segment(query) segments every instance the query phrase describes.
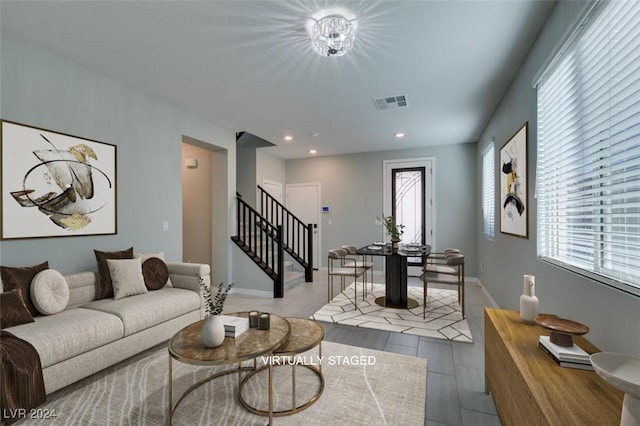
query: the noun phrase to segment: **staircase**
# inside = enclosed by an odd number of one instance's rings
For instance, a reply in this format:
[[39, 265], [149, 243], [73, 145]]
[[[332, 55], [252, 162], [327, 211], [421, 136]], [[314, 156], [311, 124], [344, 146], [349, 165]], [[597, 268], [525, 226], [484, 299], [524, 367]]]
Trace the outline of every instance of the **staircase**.
[[[302, 242], [306, 242], [311, 233], [307, 231], [303, 239], [300, 235], [300, 231], [295, 229], [291, 224], [296, 223], [290, 217], [287, 222], [289, 226], [285, 228], [281, 222], [273, 223], [244, 201], [241, 195], [237, 193], [237, 234], [231, 238], [273, 281], [273, 292], [274, 298], [284, 297], [284, 291], [289, 289], [301, 283], [304, 279], [308, 282], [312, 281], [312, 274], [311, 263], [306, 260], [307, 253], [312, 253], [308, 249], [300, 250]], [[289, 254], [295, 261], [305, 266], [305, 272], [293, 271], [293, 262], [285, 260], [285, 253]]]
[[281, 203], [259, 185], [257, 186], [260, 197], [260, 214], [271, 222], [276, 225], [282, 225], [284, 232], [284, 249], [291, 258], [303, 267], [305, 271], [305, 282], [313, 282], [313, 225], [304, 223]]

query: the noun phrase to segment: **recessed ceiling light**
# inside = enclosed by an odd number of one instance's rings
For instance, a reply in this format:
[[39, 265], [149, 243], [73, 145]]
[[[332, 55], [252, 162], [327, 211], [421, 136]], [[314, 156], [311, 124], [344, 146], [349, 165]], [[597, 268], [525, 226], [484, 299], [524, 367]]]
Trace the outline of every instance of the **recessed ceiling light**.
[[312, 149], [308, 152], [311, 154], [316, 154], [317, 152], [317, 150], [313, 149]]
[[397, 138], [403, 138], [405, 135], [405, 133], [399, 132], [395, 133], [394, 132], [394, 136]]
[[294, 138], [290, 135], [286, 135], [285, 137], [284, 135], [284, 140], [287, 141], [292, 141], [293, 139]]

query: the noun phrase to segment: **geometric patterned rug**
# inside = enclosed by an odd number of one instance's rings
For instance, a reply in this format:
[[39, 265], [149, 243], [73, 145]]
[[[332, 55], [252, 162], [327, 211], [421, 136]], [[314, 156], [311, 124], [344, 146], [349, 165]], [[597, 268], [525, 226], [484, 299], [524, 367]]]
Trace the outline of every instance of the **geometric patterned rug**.
[[373, 284], [373, 291], [368, 283], [366, 300], [362, 301], [362, 284], [358, 283], [357, 293], [358, 297], [356, 310], [353, 303], [354, 288], [352, 284], [330, 302], [313, 314], [311, 318], [320, 321], [365, 328], [370, 328], [429, 337], [460, 342], [473, 343], [472, 335], [466, 320], [462, 318], [461, 309], [457, 301], [457, 290], [429, 288], [428, 291], [426, 319], [423, 319], [423, 309], [422, 305], [423, 293], [422, 287], [408, 286], [408, 296], [418, 302], [418, 307], [411, 309], [398, 309], [381, 307], [375, 303], [375, 298], [385, 296], [385, 284]]

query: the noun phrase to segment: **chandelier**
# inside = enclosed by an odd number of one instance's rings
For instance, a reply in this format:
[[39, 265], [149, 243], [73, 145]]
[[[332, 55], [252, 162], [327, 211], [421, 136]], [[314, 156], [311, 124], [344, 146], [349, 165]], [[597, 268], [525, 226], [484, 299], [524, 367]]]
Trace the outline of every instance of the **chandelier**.
[[352, 22], [340, 15], [330, 15], [317, 20], [314, 24], [311, 31], [312, 47], [315, 52], [322, 56], [341, 56], [347, 53], [352, 49], [354, 40], [355, 30]]

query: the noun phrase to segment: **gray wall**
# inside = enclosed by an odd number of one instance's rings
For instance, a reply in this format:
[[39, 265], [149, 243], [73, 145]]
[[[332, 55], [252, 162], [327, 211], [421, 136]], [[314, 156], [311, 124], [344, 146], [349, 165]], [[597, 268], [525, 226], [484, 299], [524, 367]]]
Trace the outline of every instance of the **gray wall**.
[[[225, 216], [218, 221], [227, 234], [227, 251], [230, 252], [229, 230], [232, 223], [233, 199], [235, 188], [235, 134], [207, 120], [174, 107], [166, 101], [152, 97], [66, 59], [50, 51], [2, 32], [0, 116], [5, 119], [117, 145], [117, 195], [118, 235], [0, 241], [0, 262], [4, 265], [30, 265], [49, 259], [50, 266], [64, 273], [95, 269], [93, 249], [115, 250], [133, 246], [136, 251], [164, 251], [168, 261], [182, 260], [181, 142], [184, 135], [225, 148], [229, 151], [226, 189]], [[223, 271], [218, 271], [227, 282], [231, 277], [232, 261], [228, 257]], [[169, 221], [169, 230], [162, 231], [162, 222]]]
[[241, 147], [237, 148], [237, 172], [237, 190], [242, 196], [244, 201], [254, 208], [256, 207], [256, 202], [255, 204], [257, 190], [256, 185], [256, 148], [251, 146], [247, 147]]
[[[495, 300], [502, 308], [519, 309], [519, 297], [522, 292], [522, 274], [536, 275], [536, 293], [539, 298], [541, 312], [551, 313], [587, 324], [591, 330], [586, 337], [602, 350], [640, 355], [640, 298], [627, 295], [598, 283], [550, 265], [537, 259], [536, 202], [534, 198], [537, 132], [536, 115], [536, 91], [532, 86], [532, 80], [580, 13], [585, 3], [568, 1], [558, 4], [507, 93], [483, 132], [478, 148], [478, 172], [476, 189], [480, 192], [481, 174], [481, 151], [491, 137], [495, 137], [496, 161], [497, 166], [500, 147], [525, 121], [529, 121], [528, 159], [529, 163], [529, 239], [522, 239], [500, 233], [499, 210], [500, 200], [496, 199], [496, 241], [489, 241], [482, 236], [482, 218], [479, 214], [477, 227], [479, 262], [484, 263], [484, 270], [479, 269], [479, 277]], [[497, 170], [495, 182], [499, 182]], [[498, 199], [500, 191], [496, 188]]]
[[283, 194], [285, 189], [284, 187], [286, 179], [286, 161], [269, 153], [269, 148], [258, 148], [256, 152], [256, 183], [262, 186], [265, 179], [276, 182], [282, 183], [283, 187]]
[[436, 249], [458, 247], [466, 254], [469, 265], [465, 274], [472, 276], [477, 275], [477, 216], [479, 212], [479, 200], [474, 182], [477, 175], [476, 144], [460, 144], [449, 146], [439, 146], [416, 149], [397, 150], [293, 160], [286, 161], [286, 176], [288, 184], [298, 183], [321, 182], [322, 204], [330, 206], [332, 212], [322, 215], [321, 266], [326, 266], [326, 251], [344, 244], [364, 245], [382, 237], [382, 226], [375, 224], [376, 217], [383, 214], [383, 160], [428, 157], [435, 157], [435, 227]]

